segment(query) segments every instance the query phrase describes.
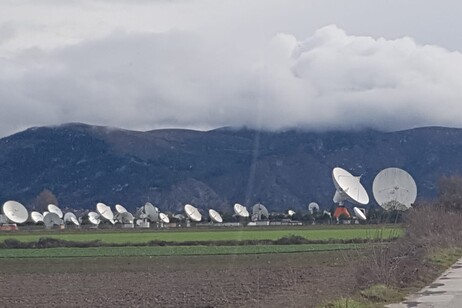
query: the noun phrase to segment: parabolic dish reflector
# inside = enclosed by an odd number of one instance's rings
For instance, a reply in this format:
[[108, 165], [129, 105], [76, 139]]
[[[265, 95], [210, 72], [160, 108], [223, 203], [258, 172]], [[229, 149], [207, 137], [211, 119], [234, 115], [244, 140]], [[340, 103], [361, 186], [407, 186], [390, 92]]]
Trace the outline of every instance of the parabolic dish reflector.
[[360, 177], [354, 176], [347, 171], [341, 168], [337, 167], [333, 169], [332, 174], [333, 181], [337, 191], [334, 197], [334, 202], [339, 203], [345, 200], [358, 204], [363, 205], [367, 205], [369, 202], [369, 198], [367, 193], [364, 187], [360, 182]]
[[209, 215], [211, 219], [215, 222], [219, 223], [223, 222], [223, 220], [221, 216], [218, 212], [213, 209], [209, 209]]
[[170, 221], [169, 218], [166, 214], [162, 213], [159, 213], [159, 218], [160, 218], [162, 222], [167, 223], [171, 222]]
[[354, 207], [353, 210], [355, 214], [356, 217], [360, 220], [366, 221], [365, 220], [367, 219], [365, 214], [357, 207]]
[[132, 224], [134, 221], [134, 217], [131, 213], [127, 211], [127, 212], [122, 213], [118, 215], [118, 221], [123, 224]]
[[380, 206], [386, 210], [404, 210], [409, 209], [416, 200], [417, 192], [417, 187], [415, 181], [409, 173], [399, 168], [386, 168], [378, 173], [373, 182], [373, 194], [375, 199]]
[[63, 219], [65, 223], [69, 223], [77, 225], [80, 225], [75, 214], [71, 213], [72, 212], [68, 212], [64, 214]]
[[243, 205], [236, 203], [233, 208], [236, 215], [237, 215], [241, 217], [248, 217], [250, 216], [248, 210]]
[[291, 216], [295, 215], [296, 214], [295, 211], [291, 210], [288, 210], [288, 215]]
[[312, 214], [316, 211], [317, 212], [319, 212], [320, 208], [318, 203], [314, 202], [312, 202], [308, 205], [308, 209], [311, 214]]
[[28, 213], [27, 209], [20, 203], [16, 201], [6, 201], [3, 205], [2, 210], [7, 219], [13, 223], [21, 224], [26, 222], [29, 216]]
[[43, 222], [43, 215], [41, 213], [34, 211], [33, 210], [30, 214], [30, 219], [31, 217], [32, 222], [36, 224], [40, 222]]
[[60, 219], [63, 218], [63, 213], [59, 207], [53, 204], [49, 204], [47, 207], [48, 211], [52, 213], [56, 213], [59, 217]]
[[198, 209], [193, 206], [189, 204], [186, 204], [184, 207], [185, 212], [190, 219], [194, 221], [199, 222], [202, 218], [202, 216], [198, 210]]
[[116, 204], [115, 207], [116, 212], [120, 214], [127, 212], [128, 212], [126, 208], [119, 204]]
[[103, 203], [97, 203], [96, 208], [97, 211], [100, 216], [105, 219], [109, 221], [113, 224], [115, 223], [114, 220], [114, 215], [110, 207], [106, 205]]
[[269, 217], [269, 213], [267, 209], [263, 204], [259, 203], [256, 203], [252, 208], [252, 214], [258, 216], [259, 220], [261, 219], [261, 216], [265, 216], [267, 218]]
[[49, 212], [49, 213], [45, 215], [43, 220], [46, 227], [49, 228], [53, 227], [55, 225], [59, 225], [63, 224], [63, 220], [61, 219], [57, 213], [53, 212]]
[[98, 225], [100, 223], [99, 214], [95, 212], [90, 212], [86, 215], [88, 215], [88, 220], [91, 224], [96, 225]]
[[149, 202], [148, 202], [144, 205], [143, 210], [145, 214], [146, 214], [148, 219], [152, 222], [157, 222], [159, 218], [159, 209]]

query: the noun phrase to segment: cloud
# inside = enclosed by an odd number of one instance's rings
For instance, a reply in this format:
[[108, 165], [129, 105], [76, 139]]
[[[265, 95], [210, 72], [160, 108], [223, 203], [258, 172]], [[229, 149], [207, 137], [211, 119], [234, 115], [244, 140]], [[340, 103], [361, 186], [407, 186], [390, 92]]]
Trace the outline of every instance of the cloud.
[[408, 37], [393, 40], [350, 35], [335, 25], [319, 28], [307, 39], [299, 40], [292, 34], [279, 34], [263, 44], [239, 44], [225, 36], [211, 40], [209, 36], [179, 30], [161, 33], [116, 31], [107, 36], [51, 50], [33, 48], [23, 51], [8, 59], [0, 59], [0, 99], [3, 111], [0, 117], [0, 133], [4, 135], [32, 125], [47, 125], [75, 121], [137, 129], [149, 129], [165, 127], [211, 128], [223, 126], [246, 126], [268, 129], [300, 128], [307, 129], [354, 129], [364, 127], [391, 130], [430, 125], [462, 126], [462, 120], [458, 116], [462, 111], [460, 88], [462, 84], [459, 76], [462, 71], [462, 55], [436, 46], [420, 45]]

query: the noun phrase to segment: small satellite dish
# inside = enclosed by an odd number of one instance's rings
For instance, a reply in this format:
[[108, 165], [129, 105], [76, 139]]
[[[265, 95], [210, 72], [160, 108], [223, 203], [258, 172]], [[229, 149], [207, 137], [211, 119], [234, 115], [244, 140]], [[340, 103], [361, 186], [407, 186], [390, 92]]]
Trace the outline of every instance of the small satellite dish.
[[118, 221], [123, 224], [133, 224], [134, 220], [134, 216], [129, 212], [127, 212], [129, 211], [118, 214]]
[[100, 219], [101, 217], [110, 222], [113, 224], [115, 224], [114, 217], [114, 215], [110, 207], [106, 205], [103, 203], [97, 203], [96, 208], [97, 213], [100, 215]]
[[2, 212], [10, 222], [18, 224], [21, 224], [26, 222], [29, 216], [27, 209], [20, 203], [16, 201], [7, 201], [3, 204], [2, 208]]
[[217, 211], [213, 209], [209, 209], [209, 215], [212, 220], [213, 221], [218, 223], [222, 223], [223, 221], [223, 220], [221, 216]]
[[50, 212], [44, 216], [43, 221], [45, 225], [46, 228], [51, 228], [56, 225], [58, 225], [58, 226], [63, 224], [63, 221], [56, 212]]
[[202, 216], [198, 210], [198, 209], [193, 206], [189, 204], [187, 204], [184, 206], [184, 210], [187, 216], [192, 220], [197, 222], [201, 221], [202, 217]]
[[385, 210], [408, 210], [416, 200], [417, 192], [417, 187], [415, 181], [409, 173], [399, 168], [386, 168], [378, 173], [373, 182], [373, 195], [378, 204]]
[[267, 209], [263, 204], [257, 203], [252, 208], [252, 220], [255, 221], [261, 221], [263, 216], [267, 218], [269, 217], [269, 213]]
[[145, 213], [147, 217], [146, 218], [152, 222], [157, 222], [159, 218], [159, 209], [153, 205], [149, 202], [148, 202], [144, 205], [143, 209], [144, 215]]
[[100, 215], [98, 213], [94, 212], [90, 212], [86, 215], [88, 216], [88, 221], [92, 224], [97, 226], [98, 224], [99, 226], [100, 220]]
[[59, 207], [53, 204], [49, 204], [47, 207], [48, 211], [52, 213], [56, 213], [59, 217], [60, 219], [63, 218], [63, 213]]
[[33, 210], [30, 214], [30, 218], [32, 222], [36, 224], [39, 223], [43, 223], [43, 215], [41, 213], [34, 211]]
[[359, 220], [365, 221], [367, 219], [365, 214], [358, 207], [354, 207], [353, 210], [355, 214], [355, 215], [358, 219]]
[[76, 215], [70, 212], [68, 212], [64, 214], [63, 219], [66, 224], [73, 224], [79, 226], [80, 224], [80, 223], [77, 218]]
[[127, 212], [128, 212], [126, 208], [119, 204], [116, 204], [115, 207], [116, 212], [120, 214]]
[[44, 211], [42, 214], [43, 217], [50, 212], [48, 211]]
[[288, 216], [292, 217], [292, 216], [296, 214], [296, 212], [290, 209], [288, 211]]
[[367, 205], [369, 202], [369, 198], [367, 193], [364, 187], [360, 182], [360, 177], [354, 176], [347, 171], [341, 168], [337, 167], [333, 169], [332, 174], [333, 181], [336, 188], [336, 192], [334, 196], [333, 201], [341, 206], [342, 206], [344, 201], [349, 201], [355, 204], [363, 205]]
[[173, 218], [180, 220], [180, 221], [185, 219], [186, 217], [184, 215], [180, 214], [175, 214], [174, 216], [173, 214]]
[[248, 210], [243, 205], [236, 203], [233, 208], [236, 215], [240, 216], [245, 218], [250, 216]]
[[310, 204], [309, 202], [308, 209], [311, 214], [312, 214], [316, 212], [319, 212], [320, 210], [319, 204], [315, 202], [311, 202]]
[[170, 222], [169, 218], [166, 214], [162, 213], [159, 213], [159, 217], [163, 223], [168, 223]]

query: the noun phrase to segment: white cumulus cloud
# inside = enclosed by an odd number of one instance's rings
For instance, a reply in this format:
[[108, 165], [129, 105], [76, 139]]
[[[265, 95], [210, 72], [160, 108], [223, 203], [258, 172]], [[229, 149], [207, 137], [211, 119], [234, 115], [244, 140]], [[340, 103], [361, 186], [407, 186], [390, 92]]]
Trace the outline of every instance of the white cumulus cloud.
[[301, 40], [290, 34], [278, 34], [263, 44], [238, 44], [225, 36], [215, 39], [185, 30], [171, 30], [163, 33], [114, 31], [109, 35], [53, 49], [28, 48], [8, 58], [0, 58], [0, 99], [3, 111], [0, 116], [0, 134], [4, 135], [32, 125], [56, 124], [75, 121], [137, 129], [151, 129], [165, 127], [213, 128], [223, 126], [246, 126], [268, 129], [301, 128], [306, 129], [352, 129], [364, 127], [391, 130], [428, 125], [444, 125], [461, 127], [462, 98], [460, 74], [462, 70], [462, 53], [430, 45], [422, 45], [407, 37], [396, 39], [350, 35], [334, 24], [318, 29], [309, 37]]

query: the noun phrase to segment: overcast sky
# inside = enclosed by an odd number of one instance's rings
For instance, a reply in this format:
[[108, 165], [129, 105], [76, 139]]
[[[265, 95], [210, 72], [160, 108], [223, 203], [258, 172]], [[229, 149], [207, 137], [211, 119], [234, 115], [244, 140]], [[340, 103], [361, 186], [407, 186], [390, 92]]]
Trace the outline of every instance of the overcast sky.
[[171, 127], [180, 128], [209, 129], [224, 126], [247, 126], [266, 129], [354, 129], [368, 127], [385, 130], [394, 130], [433, 125], [462, 127], [462, 1], [391, 0], [307, 1], [273, 0], [111, 0], [88, 1], [80, 0], [0, 0], [0, 136], [5, 136], [31, 126], [54, 125], [70, 122], [80, 122], [141, 130]]

